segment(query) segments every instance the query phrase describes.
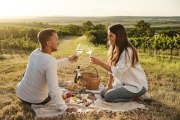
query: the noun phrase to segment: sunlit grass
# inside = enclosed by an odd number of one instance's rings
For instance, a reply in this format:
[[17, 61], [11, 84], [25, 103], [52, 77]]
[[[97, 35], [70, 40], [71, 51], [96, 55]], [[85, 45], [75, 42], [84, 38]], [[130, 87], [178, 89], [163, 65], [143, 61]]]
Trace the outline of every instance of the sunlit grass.
[[[137, 110], [132, 112], [118, 113], [98, 113], [100, 114], [94, 113], [89, 113], [83, 116], [76, 116], [76, 119], [85, 119], [89, 120], [94, 119], [110, 119], [110, 117], [117, 120], [122, 119], [134, 119], [138, 120], [151, 119], [155, 119], [166, 120], [170, 119], [175, 120], [179, 118], [180, 108], [180, 73], [179, 75], [180, 67], [180, 61], [174, 59], [171, 63], [169, 60], [162, 59], [158, 59], [154, 57], [140, 56], [140, 62], [145, 71], [147, 75], [149, 86], [149, 95], [152, 97], [153, 101], [151, 105], [145, 104], [149, 111], [145, 110]], [[7, 53], [0, 56], [4, 59], [0, 59], [0, 119], [8, 119], [6, 120], [15, 119], [34, 119], [34, 113], [28, 108], [22, 105], [22, 104], [15, 94], [15, 85], [19, 82], [26, 67], [29, 52], [23, 55], [22, 52], [15, 52], [12, 54]], [[86, 37], [82, 36], [83, 37], [66, 37], [59, 46], [58, 51], [52, 54], [58, 59], [63, 58], [76, 53], [75, 50], [78, 43], [84, 45], [89, 44]], [[74, 72], [79, 64], [83, 68], [90, 65], [89, 58], [87, 54], [83, 53], [84, 54], [79, 55], [79, 62], [70, 64], [59, 67], [58, 71], [59, 81], [73, 80], [75, 75]], [[93, 50], [92, 56], [94, 56], [104, 61], [108, 60], [106, 54], [108, 49], [104, 46], [95, 46], [90, 44]], [[93, 65], [98, 69], [99, 74], [102, 78], [102, 82], [105, 83], [107, 82], [108, 76], [107, 72], [98, 66]], [[63, 119], [75, 119], [73, 115], [68, 117], [64, 117]], [[71, 39], [73, 40], [66, 40]]]

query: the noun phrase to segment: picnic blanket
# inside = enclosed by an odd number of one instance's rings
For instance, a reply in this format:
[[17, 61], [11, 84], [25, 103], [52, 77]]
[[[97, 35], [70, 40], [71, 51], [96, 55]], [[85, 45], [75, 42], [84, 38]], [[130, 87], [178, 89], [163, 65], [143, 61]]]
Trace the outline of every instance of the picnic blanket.
[[[73, 104], [69, 104], [67, 103], [68, 106], [77, 108], [78, 111], [77, 112], [79, 113], [92, 111], [97, 110], [106, 110], [111, 111], [122, 112], [131, 110], [139, 108], [142, 109], [146, 109], [144, 104], [133, 101], [129, 102], [121, 102], [115, 103], [103, 101], [105, 100], [101, 98], [100, 94], [95, 94], [95, 95], [97, 99], [93, 104], [88, 107], [82, 106], [83, 105]], [[64, 112], [63, 112], [56, 109], [55, 105], [51, 100], [48, 104], [44, 105], [32, 105], [31, 107], [35, 113], [37, 118], [48, 118], [55, 117], [66, 114], [68, 113]]]

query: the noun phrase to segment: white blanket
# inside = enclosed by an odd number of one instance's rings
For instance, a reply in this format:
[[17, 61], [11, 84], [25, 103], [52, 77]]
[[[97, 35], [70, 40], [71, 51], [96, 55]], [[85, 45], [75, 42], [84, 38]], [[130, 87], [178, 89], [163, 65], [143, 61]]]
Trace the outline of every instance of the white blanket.
[[[99, 94], [96, 94], [97, 99], [90, 107], [86, 107], [79, 105], [67, 104], [68, 106], [75, 107], [78, 109], [78, 112], [86, 112], [96, 110], [102, 110], [117, 111], [122, 112], [138, 108], [145, 109], [145, 105], [132, 101], [130, 102], [125, 102], [113, 103], [107, 102], [102, 99]], [[44, 105], [32, 105], [31, 107], [36, 114], [37, 118], [55, 117], [57, 117], [57, 116], [66, 114], [66, 112], [58, 111], [55, 106], [56, 105], [52, 103], [52, 101], [49, 102], [49, 103], [43, 106]]]

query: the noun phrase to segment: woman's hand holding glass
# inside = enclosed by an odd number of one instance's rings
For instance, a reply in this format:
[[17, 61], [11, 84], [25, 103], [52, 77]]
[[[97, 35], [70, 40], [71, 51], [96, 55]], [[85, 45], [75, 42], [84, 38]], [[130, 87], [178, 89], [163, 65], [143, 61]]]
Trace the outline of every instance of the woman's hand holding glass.
[[102, 62], [98, 59], [94, 57], [90, 57], [90, 63], [98, 65], [100, 65]]

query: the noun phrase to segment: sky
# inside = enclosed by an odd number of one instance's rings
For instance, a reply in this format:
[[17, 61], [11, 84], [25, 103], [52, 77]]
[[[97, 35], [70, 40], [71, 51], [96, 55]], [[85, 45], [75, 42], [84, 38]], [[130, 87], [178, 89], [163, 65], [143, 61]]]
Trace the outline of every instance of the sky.
[[180, 0], [0, 0], [0, 18], [12, 17], [25, 16], [85, 16], [137, 16], [180, 16]]

